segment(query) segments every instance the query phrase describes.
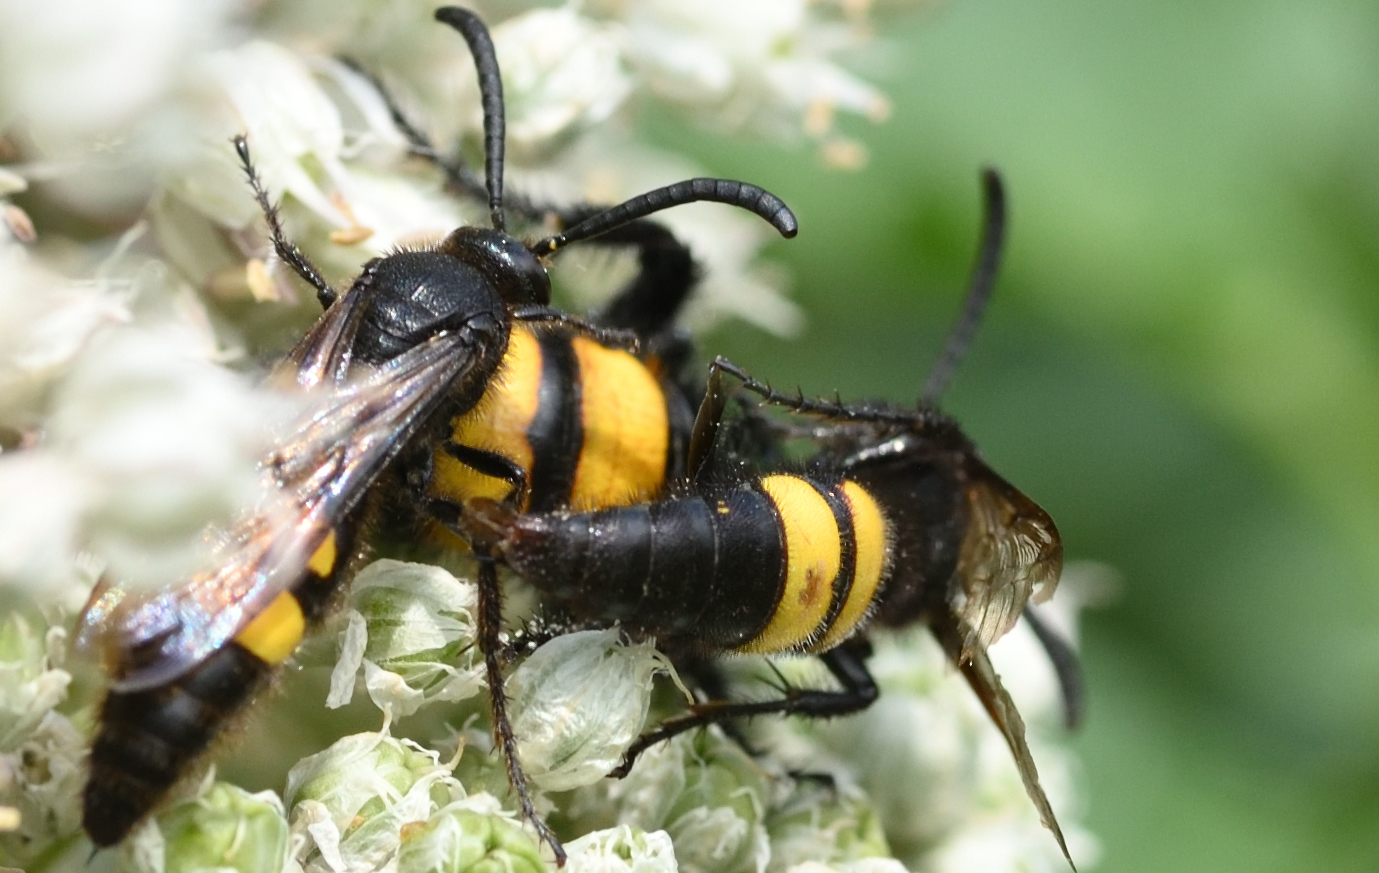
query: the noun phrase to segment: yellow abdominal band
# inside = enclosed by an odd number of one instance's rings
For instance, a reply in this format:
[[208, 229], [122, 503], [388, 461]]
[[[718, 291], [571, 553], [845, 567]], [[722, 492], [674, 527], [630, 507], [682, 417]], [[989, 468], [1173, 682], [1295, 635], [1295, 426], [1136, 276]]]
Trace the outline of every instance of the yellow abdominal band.
[[267, 608], [248, 623], [234, 639], [239, 644], [267, 664], [274, 665], [281, 663], [293, 652], [302, 639], [305, 628], [305, 620], [297, 599], [290, 593], [285, 591], [277, 595]]
[[761, 487], [777, 507], [782, 523], [788, 568], [783, 591], [772, 618], [762, 633], [741, 648], [742, 652], [769, 653], [796, 650], [807, 643], [816, 634], [827, 615], [832, 602], [833, 584], [841, 566], [841, 543], [834, 513], [825, 498], [807, 481], [788, 475], [772, 475], [761, 480]]
[[889, 542], [888, 523], [872, 496], [858, 484], [849, 481], [844, 483], [842, 489], [850, 509], [855, 545], [855, 561], [852, 584], [843, 607], [826, 635], [811, 647], [812, 651], [822, 652], [832, 648], [848, 638], [867, 614], [868, 608], [875, 598], [889, 564]]

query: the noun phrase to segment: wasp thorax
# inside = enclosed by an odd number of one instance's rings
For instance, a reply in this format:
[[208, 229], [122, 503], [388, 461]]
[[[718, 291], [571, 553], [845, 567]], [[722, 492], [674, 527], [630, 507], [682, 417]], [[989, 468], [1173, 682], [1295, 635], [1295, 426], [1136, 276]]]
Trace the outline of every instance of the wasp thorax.
[[391, 359], [441, 332], [458, 330], [481, 323], [501, 323], [506, 321], [505, 307], [495, 283], [486, 269], [437, 251], [401, 252], [378, 260], [366, 266], [351, 293], [363, 292], [369, 294], [370, 300], [357, 341], [356, 356], [364, 361], [376, 363]]

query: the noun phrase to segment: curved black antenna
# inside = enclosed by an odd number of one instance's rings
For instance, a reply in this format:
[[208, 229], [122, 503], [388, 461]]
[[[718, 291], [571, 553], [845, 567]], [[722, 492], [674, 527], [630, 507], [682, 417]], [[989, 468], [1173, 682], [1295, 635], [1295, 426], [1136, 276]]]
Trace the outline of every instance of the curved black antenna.
[[1006, 206], [1003, 182], [998, 170], [987, 166], [981, 173], [985, 214], [983, 235], [971, 276], [962, 311], [949, 333], [942, 352], [931, 370], [920, 398], [921, 405], [933, 404], [947, 387], [957, 367], [968, 348], [993, 291], [1004, 241], [1006, 220]]
[[483, 111], [485, 163], [485, 185], [487, 190], [492, 224], [495, 230], [505, 231], [505, 221], [503, 209], [503, 185], [505, 122], [502, 84], [494, 47], [488, 29], [472, 11], [458, 7], [448, 6], [436, 9], [435, 18], [457, 30], [465, 38], [475, 62]]
[[566, 230], [539, 241], [528, 248], [537, 257], [546, 256], [572, 243], [590, 238], [667, 208], [688, 203], [705, 201], [725, 203], [751, 211], [770, 223], [783, 237], [792, 238], [798, 233], [798, 223], [794, 214], [780, 198], [757, 186], [738, 181], [708, 178], [694, 178], [650, 191], [604, 210]]

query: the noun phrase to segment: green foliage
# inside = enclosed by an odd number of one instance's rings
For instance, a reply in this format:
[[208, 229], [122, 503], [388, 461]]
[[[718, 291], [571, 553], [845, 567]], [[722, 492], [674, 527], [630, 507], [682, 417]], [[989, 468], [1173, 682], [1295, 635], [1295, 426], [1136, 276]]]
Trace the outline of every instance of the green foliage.
[[778, 192], [801, 214], [800, 238], [776, 250], [790, 264], [810, 327], [803, 337], [784, 343], [743, 331], [724, 332], [707, 344], [781, 386], [901, 399], [915, 395], [955, 310], [978, 228], [977, 167], [990, 160], [1007, 174], [1012, 214], [1008, 259], [990, 315], [947, 399], [997, 469], [1042, 503], [1059, 522], [1070, 558], [1107, 561], [1122, 577], [1115, 599], [1086, 616], [1091, 715], [1079, 748], [1085, 757], [1092, 827], [1104, 840], [1106, 870], [1370, 869], [1379, 846], [1370, 814], [1379, 804], [1379, 536], [1379, 112], [1379, 6], [1347, 0], [1308, 4], [981, 3], [956, 0], [925, 20], [897, 22], [890, 68], [872, 75], [896, 100], [890, 123], [879, 131], [855, 130], [873, 146], [870, 164], [859, 175], [828, 174], [801, 157], [787, 166], [767, 148], [702, 146], [715, 170], [751, 177]]

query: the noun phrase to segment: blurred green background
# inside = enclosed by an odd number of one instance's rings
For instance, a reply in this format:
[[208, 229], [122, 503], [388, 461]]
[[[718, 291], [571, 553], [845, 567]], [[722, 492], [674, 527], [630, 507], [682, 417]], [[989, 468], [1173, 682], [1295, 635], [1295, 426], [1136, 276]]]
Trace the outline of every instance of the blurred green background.
[[[810, 319], [804, 336], [779, 342], [748, 328], [724, 328], [705, 343], [761, 376], [811, 392], [913, 398], [957, 309], [979, 222], [978, 166], [991, 161], [1005, 172], [1013, 214], [1006, 267], [988, 318], [946, 399], [997, 469], [1045, 506], [1059, 523], [1070, 558], [1108, 562], [1121, 576], [1117, 598], [1084, 616], [1091, 713], [1075, 745], [1083, 758], [1090, 823], [1103, 841], [1102, 871], [1379, 870], [1379, 325], [1379, 5], [1370, 0], [1164, 4], [1145, 2], [951, 0], [884, 30], [892, 49], [887, 66], [860, 70], [894, 97], [892, 120], [877, 129], [858, 122], [847, 131], [871, 145], [871, 163], [856, 175], [822, 171], [804, 151], [785, 161], [774, 147], [729, 145], [705, 133], [692, 146], [712, 171], [762, 182], [799, 211], [802, 234], [774, 250], [793, 269], [795, 296]], [[685, 130], [665, 124], [656, 133], [684, 146]]]

